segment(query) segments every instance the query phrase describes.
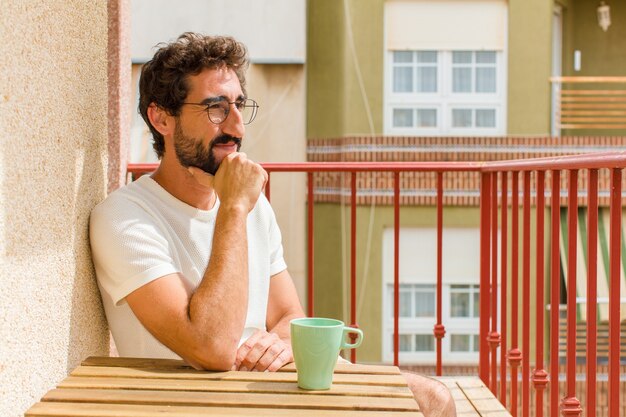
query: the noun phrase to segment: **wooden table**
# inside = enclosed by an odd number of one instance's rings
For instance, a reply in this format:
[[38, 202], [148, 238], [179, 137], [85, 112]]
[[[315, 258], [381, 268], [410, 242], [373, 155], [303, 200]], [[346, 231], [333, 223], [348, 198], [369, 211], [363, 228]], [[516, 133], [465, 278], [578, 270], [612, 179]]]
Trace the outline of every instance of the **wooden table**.
[[[293, 364], [276, 373], [238, 372], [212, 372], [198, 371], [177, 360], [92, 357], [86, 360], [65, 379], [26, 412], [26, 417], [45, 416], [93, 416], [108, 417], [133, 416], [137, 417], [168, 416], [232, 416], [361, 417], [397, 417], [422, 416], [398, 368], [391, 366], [357, 365], [337, 365], [332, 388], [327, 391], [306, 391], [298, 388]], [[461, 377], [457, 378], [446, 377], [441, 379], [450, 389], [455, 399], [459, 416], [510, 416], [478, 378]]]

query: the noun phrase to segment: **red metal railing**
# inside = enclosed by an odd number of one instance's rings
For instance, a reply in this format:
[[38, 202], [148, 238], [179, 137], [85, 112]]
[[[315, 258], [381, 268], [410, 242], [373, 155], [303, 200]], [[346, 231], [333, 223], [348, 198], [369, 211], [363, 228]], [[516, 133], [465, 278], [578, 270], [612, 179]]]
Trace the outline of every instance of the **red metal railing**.
[[[587, 389], [585, 415], [595, 416], [597, 344], [596, 283], [598, 212], [598, 169], [610, 169], [610, 213], [609, 376], [609, 416], [620, 415], [619, 387], [620, 381], [620, 316], [622, 170], [626, 165], [626, 152], [482, 163], [439, 163], [435, 162], [399, 163], [263, 163], [268, 174], [279, 172], [307, 172], [307, 252], [307, 313], [314, 315], [314, 255], [313, 250], [314, 172], [341, 172], [350, 174], [351, 251], [350, 262], [350, 325], [358, 327], [356, 315], [356, 213], [357, 200], [356, 177], [359, 172], [393, 172], [394, 238], [394, 364], [399, 365], [399, 284], [400, 178], [403, 172], [436, 172], [437, 248], [436, 320], [433, 331], [436, 342], [436, 373], [441, 376], [443, 363], [441, 342], [446, 329], [442, 321], [442, 269], [445, 256], [442, 251], [444, 177], [446, 173], [462, 171], [481, 173], [480, 203], [480, 299], [479, 376], [514, 416], [518, 416], [518, 370], [521, 364], [521, 412], [524, 417], [531, 415], [531, 381], [534, 389], [535, 416], [543, 416], [543, 392], [550, 387], [550, 415], [575, 416], [582, 415], [580, 401], [576, 396], [576, 285], [577, 227], [579, 195], [578, 180], [580, 171], [588, 171], [587, 203], [588, 213], [587, 255], [589, 284], [587, 288]], [[558, 306], [560, 301], [560, 242], [561, 178], [568, 179], [567, 196], [568, 226], [566, 391], [559, 392], [559, 308], [552, 308], [546, 315], [545, 290], [551, 306]], [[549, 178], [551, 214], [549, 269], [552, 281], [548, 289], [545, 285], [544, 232], [545, 180]], [[522, 312], [520, 321], [519, 306], [519, 218], [520, 178], [522, 205]], [[531, 208], [535, 206], [535, 278], [531, 279]], [[156, 165], [137, 165], [128, 166], [129, 173], [139, 174], [154, 171]], [[544, 335], [547, 326], [550, 336], [548, 369], [544, 361]], [[531, 296], [536, 298], [535, 325], [530, 322]], [[530, 357], [531, 326], [535, 332], [535, 355]], [[521, 324], [522, 344], [520, 349], [518, 336]], [[266, 186], [266, 197], [270, 197], [269, 180]], [[536, 293], [531, 295], [531, 284], [535, 285]], [[356, 353], [353, 349], [351, 360], [356, 361]], [[498, 232], [500, 239], [500, 251], [498, 255]], [[498, 290], [500, 295], [500, 305], [498, 310]], [[568, 171], [567, 178], [560, 171]], [[534, 369], [531, 376], [531, 358]]]

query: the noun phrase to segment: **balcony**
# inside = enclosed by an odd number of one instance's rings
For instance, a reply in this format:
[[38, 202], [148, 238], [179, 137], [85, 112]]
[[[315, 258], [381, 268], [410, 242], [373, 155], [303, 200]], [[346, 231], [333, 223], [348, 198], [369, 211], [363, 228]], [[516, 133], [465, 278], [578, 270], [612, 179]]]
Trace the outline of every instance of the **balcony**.
[[[349, 295], [350, 325], [359, 326], [357, 311], [357, 246], [357, 206], [366, 200], [364, 189], [373, 172], [390, 179], [387, 200], [393, 211], [393, 364], [403, 367], [411, 364], [401, 362], [400, 261], [401, 205], [410, 202], [411, 187], [426, 189], [436, 209], [436, 238], [432, 243], [436, 248], [435, 315], [431, 329], [435, 344], [433, 360], [434, 373], [442, 376], [447, 368], [442, 348], [447, 328], [442, 314], [445, 264], [454, 262], [455, 254], [444, 252], [444, 215], [461, 201], [449, 193], [460, 173], [477, 177], [480, 224], [480, 237], [465, 244], [480, 247], [479, 296], [478, 375], [513, 415], [625, 415], [622, 378], [626, 371], [621, 364], [621, 319], [625, 317], [624, 284], [622, 265], [622, 237], [623, 169], [626, 165], [626, 151], [595, 154], [489, 162], [346, 162], [272, 163], [262, 164], [271, 176], [264, 193], [271, 199], [271, 179], [280, 173], [306, 173], [307, 179], [307, 314], [316, 315], [320, 287], [315, 267], [321, 265], [315, 254], [316, 202], [328, 200], [321, 194], [323, 178], [331, 174], [339, 176], [350, 191], [339, 198], [349, 205], [350, 217]], [[128, 172], [133, 177], [155, 170], [155, 165], [129, 165]], [[606, 282], [599, 280], [598, 272], [606, 261]], [[406, 179], [417, 177], [428, 180], [414, 183]], [[359, 361], [353, 349], [350, 360]], [[584, 240], [578, 230], [585, 229]]]

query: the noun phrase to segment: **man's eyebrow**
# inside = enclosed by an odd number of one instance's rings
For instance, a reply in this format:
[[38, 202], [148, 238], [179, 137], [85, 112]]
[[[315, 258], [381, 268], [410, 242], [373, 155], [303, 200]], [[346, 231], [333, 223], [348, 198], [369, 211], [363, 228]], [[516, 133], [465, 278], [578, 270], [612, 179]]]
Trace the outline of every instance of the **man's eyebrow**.
[[[222, 101], [228, 101], [228, 98], [224, 96], [217, 96], [213, 97], [210, 97], [206, 98], [199, 103], [201, 104], [208, 105]], [[239, 95], [235, 101], [238, 102], [246, 100], [247, 97], [245, 95], [241, 94], [242, 95]]]
[[218, 96], [214, 97], [210, 97], [206, 98], [199, 103], [207, 105], [226, 100], [226, 97], [222, 96]]

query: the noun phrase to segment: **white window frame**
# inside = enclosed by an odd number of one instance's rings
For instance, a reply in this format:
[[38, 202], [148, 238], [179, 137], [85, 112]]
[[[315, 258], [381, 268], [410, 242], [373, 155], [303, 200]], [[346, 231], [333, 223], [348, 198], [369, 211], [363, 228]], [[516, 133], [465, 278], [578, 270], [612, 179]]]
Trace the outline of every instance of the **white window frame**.
[[[470, 93], [464, 94], [452, 92], [452, 50], [439, 50], [437, 62], [437, 93], [393, 93], [393, 50], [386, 50], [385, 55], [384, 100], [384, 133], [390, 135], [456, 136], [496, 136], [506, 134], [507, 103], [506, 78], [506, 67], [507, 57], [506, 51], [496, 51], [496, 90], [495, 94], [485, 93]], [[437, 110], [437, 128], [401, 128], [393, 127], [393, 108], [431, 108]], [[491, 128], [452, 128], [452, 108], [495, 109], [495, 127]]]
[[[442, 322], [445, 327], [446, 333], [442, 341], [442, 352], [445, 364], [477, 364], [479, 356], [478, 351], [473, 352], [451, 352], [451, 334], [460, 334], [479, 335], [479, 317], [451, 317], [450, 299], [451, 295], [451, 284], [442, 284]], [[393, 343], [394, 320], [393, 315], [393, 297], [389, 296], [388, 282], [383, 284], [383, 326], [382, 335], [383, 361], [392, 363], [394, 354]], [[407, 318], [399, 317], [399, 334], [426, 334], [433, 335], [433, 329], [436, 323], [436, 291], [435, 293], [435, 316], [426, 318]], [[436, 360], [436, 338], [433, 352], [399, 352], [399, 361], [403, 364], [434, 364]], [[393, 285], [391, 292], [393, 296]], [[404, 283], [401, 278], [400, 282]]]

